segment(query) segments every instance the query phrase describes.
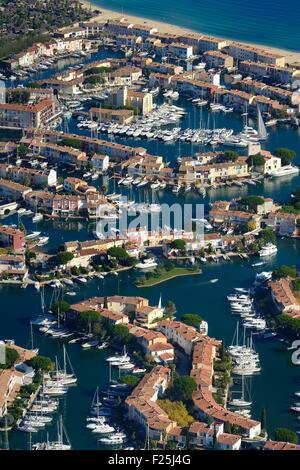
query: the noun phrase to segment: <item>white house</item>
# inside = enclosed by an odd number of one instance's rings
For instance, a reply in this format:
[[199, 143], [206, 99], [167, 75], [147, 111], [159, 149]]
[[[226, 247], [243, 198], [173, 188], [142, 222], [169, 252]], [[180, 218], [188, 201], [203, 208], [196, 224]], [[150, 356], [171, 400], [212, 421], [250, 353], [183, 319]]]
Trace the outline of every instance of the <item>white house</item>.
[[109, 164], [109, 156], [107, 155], [96, 154], [92, 157], [91, 162], [93, 166], [96, 170], [101, 172], [104, 173], [108, 170]]

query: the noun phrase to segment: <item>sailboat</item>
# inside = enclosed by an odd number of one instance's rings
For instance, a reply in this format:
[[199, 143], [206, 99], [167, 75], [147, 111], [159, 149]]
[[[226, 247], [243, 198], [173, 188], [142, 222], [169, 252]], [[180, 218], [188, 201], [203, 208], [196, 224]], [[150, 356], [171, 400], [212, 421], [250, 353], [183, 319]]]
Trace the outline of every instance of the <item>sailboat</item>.
[[245, 400], [244, 380], [244, 376], [242, 376], [242, 388], [241, 392], [242, 392], [241, 398], [234, 398], [227, 403], [231, 406], [232, 406], [240, 408], [247, 407], [251, 406], [252, 402], [253, 401], [249, 401]]
[[160, 296], [158, 304], [158, 308], [161, 309], [162, 309], [162, 296], [160, 293]]
[[[63, 423], [61, 415], [57, 424], [57, 440], [55, 441], [49, 441], [48, 436], [47, 434], [47, 438], [46, 442], [37, 443], [32, 445], [33, 450], [71, 450], [71, 444], [70, 442], [64, 426]], [[65, 444], [63, 439], [65, 435], [67, 442]]]
[[[65, 345], [63, 345], [63, 353], [64, 365], [62, 370], [59, 369], [58, 364], [57, 365], [56, 371], [54, 373], [54, 378], [59, 384], [66, 385], [76, 384], [77, 380], [75, 373], [68, 354]], [[68, 362], [71, 372], [72, 373], [67, 373], [67, 364]]]
[[258, 139], [261, 140], [267, 140], [268, 135], [266, 129], [262, 116], [259, 106], [257, 105], [258, 123]]

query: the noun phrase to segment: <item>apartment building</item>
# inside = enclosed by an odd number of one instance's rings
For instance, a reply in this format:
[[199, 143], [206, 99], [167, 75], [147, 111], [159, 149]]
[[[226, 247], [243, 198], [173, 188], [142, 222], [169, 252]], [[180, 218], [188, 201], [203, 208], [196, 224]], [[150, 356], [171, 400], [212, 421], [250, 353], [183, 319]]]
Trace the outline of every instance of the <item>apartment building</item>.
[[184, 60], [191, 58], [193, 55], [193, 47], [189, 45], [181, 43], [170, 43], [168, 47], [168, 53], [173, 57]]
[[228, 69], [233, 67], [234, 66], [234, 62], [233, 57], [227, 54], [222, 53], [221, 51], [209, 50], [203, 54], [203, 60], [207, 65], [208, 68], [217, 68], [215, 69], [221, 68]]
[[134, 119], [134, 114], [133, 110], [123, 109], [96, 108], [93, 107], [89, 109], [89, 113], [92, 119], [96, 119], [100, 122], [109, 122], [121, 124], [125, 125], [130, 123]]
[[19, 184], [12, 181], [7, 180], [3, 179], [0, 179], [0, 196], [1, 196], [8, 199], [9, 200], [15, 200], [13, 201], [24, 199], [25, 196], [33, 190], [30, 187]]
[[[132, 157], [138, 155], [142, 155], [146, 153], [146, 149], [139, 147], [132, 147], [114, 142], [107, 141], [76, 134], [63, 134], [57, 131], [46, 130], [42, 132], [38, 132], [34, 129], [26, 129], [26, 138], [35, 140], [38, 138], [45, 143], [58, 144], [64, 139], [74, 139], [79, 142], [83, 151], [89, 153], [98, 153], [108, 155], [109, 158], [117, 160]], [[62, 147], [65, 149], [69, 147]]]
[[11, 165], [4, 164], [0, 164], [0, 178], [8, 179], [15, 182], [22, 184], [38, 186], [55, 186], [57, 182], [57, 173], [55, 169], [47, 170], [39, 170]]
[[144, 376], [125, 402], [128, 413], [128, 418], [142, 427], [146, 431], [148, 429], [150, 439], [160, 441], [165, 433], [171, 432], [176, 426], [176, 422], [169, 419], [166, 413], [156, 403], [157, 399], [162, 397], [171, 380], [171, 371], [167, 367], [161, 366], [157, 366]]
[[204, 164], [202, 164], [196, 160], [186, 161], [180, 165], [178, 175], [178, 183], [188, 185], [193, 184], [197, 185], [212, 184], [228, 180], [246, 177], [249, 175], [248, 166], [246, 158], [240, 157], [234, 162]]
[[226, 49], [229, 55], [230, 55], [235, 59], [241, 61], [250, 61], [263, 63], [278, 66], [285, 67], [285, 56], [261, 49], [250, 45], [234, 42], [231, 42]]
[[24, 128], [33, 127], [37, 129], [44, 126], [54, 118], [56, 113], [55, 108], [55, 103], [53, 100], [45, 99], [37, 103], [33, 104], [0, 103], [0, 127]]

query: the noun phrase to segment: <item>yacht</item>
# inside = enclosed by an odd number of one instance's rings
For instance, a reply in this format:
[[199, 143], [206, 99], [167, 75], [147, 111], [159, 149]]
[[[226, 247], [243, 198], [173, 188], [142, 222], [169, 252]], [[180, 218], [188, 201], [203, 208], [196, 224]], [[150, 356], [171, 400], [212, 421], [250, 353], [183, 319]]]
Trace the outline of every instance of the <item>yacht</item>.
[[83, 343], [81, 346], [83, 349], [89, 349], [93, 347], [97, 347], [99, 344], [99, 340], [95, 339], [93, 340], [91, 340]]
[[124, 441], [126, 437], [127, 436], [123, 433], [116, 433], [112, 436], [111, 436], [99, 439], [99, 443], [100, 442], [104, 444], [109, 445], [122, 444]]
[[272, 278], [272, 272], [264, 271], [266, 272], [257, 273], [256, 276], [255, 280], [255, 284], [261, 284], [266, 282]]
[[35, 223], [39, 222], [43, 220], [43, 214], [39, 213], [36, 213], [32, 219], [32, 222]]
[[270, 174], [270, 176], [275, 177], [280, 177], [285, 176], [298, 174], [300, 170], [298, 167], [291, 165], [287, 165], [280, 168], [273, 170]]
[[155, 260], [155, 258], [148, 258], [139, 263], [135, 266], [136, 268], [141, 270], [145, 269], [154, 268], [158, 265], [157, 264]]
[[38, 239], [37, 246], [43, 246], [47, 244], [49, 240], [49, 237], [45, 236], [43, 237], [41, 237]]
[[268, 243], [258, 252], [260, 257], [266, 257], [271, 256], [276, 254], [278, 250], [277, 249], [276, 245], [275, 245], [271, 243]]
[[96, 425], [92, 430], [93, 433], [109, 434], [115, 432], [115, 428], [106, 424], [98, 424], [100, 425]]
[[26, 237], [26, 240], [32, 240], [40, 236], [41, 232], [37, 231], [33, 231], [33, 232], [27, 235], [26, 235], [25, 239]]

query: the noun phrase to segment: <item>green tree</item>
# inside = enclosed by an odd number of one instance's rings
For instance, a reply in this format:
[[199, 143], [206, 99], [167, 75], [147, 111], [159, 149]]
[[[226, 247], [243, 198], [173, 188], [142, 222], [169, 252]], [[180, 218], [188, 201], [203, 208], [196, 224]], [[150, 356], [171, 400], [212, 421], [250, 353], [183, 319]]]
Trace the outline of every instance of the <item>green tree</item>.
[[197, 314], [189, 313], [185, 314], [184, 313], [181, 317], [181, 321], [186, 324], [192, 326], [196, 328], [199, 328], [200, 325], [203, 320], [201, 316]]
[[258, 236], [260, 240], [264, 243], [274, 243], [276, 239], [276, 236], [272, 230], [268, 228], [266, 228], [261, 230]]
[[181, 239], [175, 239], [170, 245], [171, 248], [176, 249], [181, 251], [185, 251], [186, 245], [186, 241]]
[[265, 160], [263, 156], [260, 154], [255, 154], [257, 155], [252, 155], [248, 157], [247, 162], [251, 167], [259, 167], [264, 165], [265, 164]]
[[283, 166], [288, 165], [292, 163], [296, 156], [296, 152], [293, 150], [286, 148], [279, 148], [275, 150], [274, 155], [280, 158], [281, 158], [282, 167]]
[[188, 412], [186, 407], [182, 401], [172, 401], [168, 399], [161, 399], [157, 401], [158, 406], [164, 410], [167, 414], [170, 419], [176, 422], [178, 426], [185, 427], [189, 427], [194, 420], [194, 419]]
[[264, 430], [266, 429], [266, 408], [263, 408], [261, 414], [261, 429]]
[[108, 255], [116, 258], [121, 261], [127, 260], [129, 257], [129, 255], [125, 249], [121, 247], [117, 247], [115, 246], [110, 248], [109, 247], [107, 254], [108, 252]]
[[230, 150], [229, 151], [225, 151], [223, 156], [223, 160], [227, 162], [228, 161], [235, 161], [239, 158], [239, 154], [237, 152]]
[[120, 324], [116, 325], [113, 325], [110, 329], [110, 333], [116, 343], [123, 346], [129, 344], [132, 340], [132, 335], [131, 335], [127, 326]]
[[27, 360], [27, 364], [37, 371], [50, 371], [54, 369], [54, 364], [51, 360], [51, 359], [45, 356], [41, 356], [39, 355], [35, 357], [34, 357], [28, 361]]
[[140, 377], [132, 375], [124, 375], [120, 377], [120, 382], [125, 384], [129, 386], [132, 389], [136, 387], [140, 380]]
[[292, 288], [294, 292], [299, 292], [300, 290], [300, 278], [296, 278], [298, 279], [294, 279], [292, 282]]
[[58, 313], [62, 315], [70, 309], [70, 304], [67, 302], [63, 300], [59, 300], [61, 301], [57, 301], [53, 306], [53, 312], [57, 314], [59, 314]]
[[15, 349], [8, 347], [6, 347], [5, 350], [5, 364], [1, 364], [0, 362], [0, 369], [8, 369], [12, 367], [19, 358], [19, 354]]
[[274, 429], [274, 438], [276, 441], [280, 441], [292, 443], [296, 444], [298, 442], [298, 438], [296, 433], [293, 431], [287, 428], [278, 428]]
[[57, 264], [58, 266], [62, 265], [65, 265], [74, 258], [74, 257], [73, 253], [67, 252], [62, 251], [62, 252], [57, 253]]
[[246, 209], [252, 212], [257, 210], [257, 206], [260, 205], [262, 205], [264, 203], [264, 199], [261, 197], [253, 195], [249, 195], [251, 196], [246, 196], [241, 198], [239, 201], [240, 204], [244, 206], [245, 206]]
[[166, 302], [164, 310], [164, 313], [166, 316], [170, 316], [175, 314], [177, 310], [176, 306], [174, 302], [169, 300], [169, 301]]
[[197, 390], [197, 385], [195, 381], [192, 377], [188, 376], [181, 376], [175, 378], [173, 382], [172, 386], [169, 391], [169, 395], [172, 400], [176, 401], [191, 402], [193, 392]]
[[257, 225], [255, 221], [254, 220], [250, 220], [245, 224], [245, 228], [246, 232], [250, 232], [254, 231], [257, 227]]
[[296, 266], [293, 266], [281, 265], [273, 271], [273, 277], [274, 279], [278, 279], [285, 278], [289, 276], [292, 277], [296, 277], [297, 273], [297, 271]]
[[81, 143], [78, 139], [72, 138], [63, 138], [60, 143], [62, 146], [66, 146], [79, 149], [81, 148]]

